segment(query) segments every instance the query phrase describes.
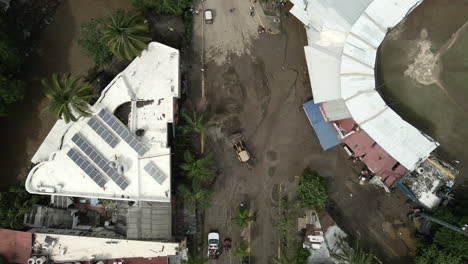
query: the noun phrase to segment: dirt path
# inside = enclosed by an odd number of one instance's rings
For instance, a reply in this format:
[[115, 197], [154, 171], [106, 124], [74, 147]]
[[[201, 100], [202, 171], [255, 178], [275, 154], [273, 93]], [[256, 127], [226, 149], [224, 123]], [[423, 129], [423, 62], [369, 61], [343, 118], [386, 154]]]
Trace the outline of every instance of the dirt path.
[[38, 44], [39, 48], [37, 56], [31, 57], [26, 67], [27, 89], [25, 99], [14, 108], [9, 117], [1, 120], [1, 128], [2, 149], [1, 153], [2, 181], [0, 188], [4, 189], [16, 180], [25, 178], [29, 170], [31, 158], [55, 122], [55, 116], [41, 112], [47, 103], [43, 95], [39, 80], [54, 73], [71, 72], [77, 74], [85, 73], [87, 69], [91, 67], [92, 63], [78, 46], [79, 27], [82, 22], [92, 18], [105, 16], [112, 10], [118, 8], [129, 8], [129, 2], [125, 0], [67, 0], [59, 7], [55, 16], [55, 22], [47, 27], [41, 34]]
[[[245, 13], [228, 12], [234, 1], [207, 0], [204, 7], [214, 9], [218, 15], [212, 25], [205, 25], [206, 57], [206, 108], [216, 124], [208, 133], [206, 147], [216, 160], [219, 176], [213, 187], [212, 207], [206, 210], [203, 239], [209, 231], [219, 231], [222, 239], [232, 237], [234, 245], [240, 241], [241, 229], [230, 222], [240, 201], [250, 202], [258, 217], [252, 228], [252, 263], [269, 263], [276, 254], [278, 245], [278, 236], [273, 226], [278, 218], [277, 198], [279, 185], [290, 198], [294, 197], [297, 176], [308, 166], [328, 179], [332, 204], [330, 211], [340, 225], [351, 235], [362, 239], [364, 243], [384, 257], [385, 263], [410, 263], [414, 240], [406, 220], [403, 194], [387, 195], [373, 186], [360, 186], [343, 150], [338, 147], [323, 153], [301, 106], [312, 97], [303, 50], [306, 43], [305, 31], [302, 24], [292, 17], [283, 20], [280, 35], [256, 34], [257, 24], [248, 14], [249, 1], [235, 1], [235, 9]], [[244, 165], [239, 163], [228, 141], [229, 136], [237, 132], [242, 132], [246, 139], [246, 144], [255, 159], [255, 167], [250, 170]], [[193, 105], [199, 105], [200, 93], [200, 65], [195, 63], [192, 70], [192, 89], [189, 96], [193, 99]], [[196, 17], [194, 41], [195, 59], [200, 56], [202, 19]], [[223, 253], [218, 263], [239, 263], [238, 259]], [[206, 245], [201, 244], [199, 249], [206, 250]], [[221, 15], [228, 16], [219, 21]], [[241, 29], [234, 25], [242, 25]], [[351, 192], [354, 198], [350, 199]]]

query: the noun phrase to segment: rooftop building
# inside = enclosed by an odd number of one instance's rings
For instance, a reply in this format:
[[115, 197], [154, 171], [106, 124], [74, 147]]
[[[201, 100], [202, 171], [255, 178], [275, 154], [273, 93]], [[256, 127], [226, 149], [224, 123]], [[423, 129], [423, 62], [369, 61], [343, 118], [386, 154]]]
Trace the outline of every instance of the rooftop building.
[[85, 261], [104, 261], [113, 259], [136, 258], [165, 258], [178, 255], [180, 244], [176, 243], [128, 240], [77, 236], [46, 234], [34, 233], [33, 256], [44, 256], [56, 263], [78, 262]]
[[168, 142], [174, 120], [174, 111], [179, 95], [179, 54], [178, 50], [152, 41], [144, 52], [130, 64], [126, 69], [116, 76], [104, 90], [98, 100], [90, 109], [95, 113], [90, 117], [81, 117], [75, 122], [66, 123], [62, 120], [58, 120], [31, 160], [36, 164], [27, 177], [26, 188], [29, 193], [68, 196], [123, 200], [163, 202], [171, 202], [171, 150]]
[[11, 230], [5, 229], [0, 229], [0, 235], [2, 239], [0, 241], [0, 255], [4, 257], [11, 263], [27, 263], [31, 253], [32, 235], [31, 233]]

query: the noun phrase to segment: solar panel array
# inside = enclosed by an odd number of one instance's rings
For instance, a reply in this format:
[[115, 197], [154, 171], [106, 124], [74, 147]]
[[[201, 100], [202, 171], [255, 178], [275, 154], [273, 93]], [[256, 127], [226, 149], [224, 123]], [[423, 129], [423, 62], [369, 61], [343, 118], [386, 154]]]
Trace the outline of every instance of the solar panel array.
[[111, 133], [95, 116], [88, 121], [88, 125], [107, 143], [113, 148], [119, 143], [119, 142], [118, 138]]
[[106, 109], [102, 109], [98, 114], [99, 117], [118, 135], [128, 144], [141, 156], [142, 156], [146, 153], [148, 149], [140, 142], [136, 138], [127, 128], [124, 124], [108, 111]]
[[79, 153], [74, 149], [72, 147], [67, 153], [67, 155], [75, 164], [79, 166], [81, 170], [87, 174], [98, 186], [102, 188], [106, 184], [107, 180], [102, 176], [102, 174], [95, 169], [88, 160], [87, 160]]
[[113, 168], [109, 166], [109, 161], [103, 156], [91, 145], [89, 143], [86, 139], [79, 134], [75, 134], [72, 138], [72, 140], [91, 160], [112, 180], [124, 191], [129, 185], [128, 181]]
[[151, 176], [160, 184], [161, 184], [165, 181], [167, 177], [154, 163], [155, 162], [150, 161], [145, 165], [144, 170]]

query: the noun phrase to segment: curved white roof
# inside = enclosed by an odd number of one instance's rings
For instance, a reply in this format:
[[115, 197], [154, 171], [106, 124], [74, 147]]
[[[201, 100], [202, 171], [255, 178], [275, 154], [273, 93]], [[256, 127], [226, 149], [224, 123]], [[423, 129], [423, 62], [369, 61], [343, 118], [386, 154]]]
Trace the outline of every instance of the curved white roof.
[[374, 72], [377, 50], [384, 39], [388, 29], [395, 26], [414, 8], [420, 4], [423, 0], [290, 0], [294, 5], [290, 12], [303, 22], [307, 31], [308, 45], [305, 50], [314, 100], [317, 104], [333, 101], [340, 102], [346, 106], [352, 118], [389, 154], [409, 170], [413, 170], [420, 161], [426, 159], [438, 144], [399, 117], [393, 110], [389, 108], [375, 89], [376, 85]]

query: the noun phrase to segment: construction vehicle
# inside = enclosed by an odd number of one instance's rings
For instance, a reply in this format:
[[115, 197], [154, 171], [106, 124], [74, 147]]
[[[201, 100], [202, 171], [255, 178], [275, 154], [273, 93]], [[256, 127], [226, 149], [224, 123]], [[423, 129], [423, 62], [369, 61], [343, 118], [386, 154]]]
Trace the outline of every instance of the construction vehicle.
[[235, 134], [235, 135], [231, 137], [231, 142], [239, 160], [239, 161], [244, 163], [249, 161], [251, 157], [250, 158], [250, 154], [245, 147], [243, 143], [243, 138], [241, 134]]
[[219, 233], [215, 232], [210, 232], [208, 235], [208, 258], [211, 259], [218, 259], [220, 254], [219, 246], [220, 242], [220, 238]]

